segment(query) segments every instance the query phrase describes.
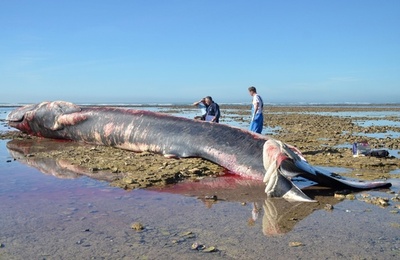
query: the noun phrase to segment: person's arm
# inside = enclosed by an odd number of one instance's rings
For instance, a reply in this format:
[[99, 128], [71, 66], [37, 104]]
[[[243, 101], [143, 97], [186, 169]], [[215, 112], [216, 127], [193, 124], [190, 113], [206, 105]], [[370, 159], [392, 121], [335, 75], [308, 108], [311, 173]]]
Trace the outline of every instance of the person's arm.
[[202, 103], [203, 105], [204, 103], [204, 99], [202, 99], [193, 103], [193, 106], [197, 106]]

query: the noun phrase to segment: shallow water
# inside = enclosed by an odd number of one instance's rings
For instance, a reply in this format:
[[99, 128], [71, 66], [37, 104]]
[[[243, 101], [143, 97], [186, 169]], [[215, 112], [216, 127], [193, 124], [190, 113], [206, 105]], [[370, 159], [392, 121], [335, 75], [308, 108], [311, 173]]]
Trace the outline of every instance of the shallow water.
[[[1, 222], [0, 241], [4, 246], [0, 251], [0, 259], [91, 259], [138, 259], [147, 258], [174, 259], [201, 258], [262, 259], [275, 258], [280, 259], [321, 258], [357, 258], [374, 259], [378, 258], [395, 259], [400, 255], [399, 232], [399, 214], [391, 213], [392, 207], [382, 208], [359, 201], [346, 201], [340, 202], [324, 196], [317, 197], [321, 203], [289, 203], [281, 199], [266, 200], [261, 189], [254, 194], [242, 193], [243, 187], [229, 191], [239, 195], [237, 200], [212, 202], [196, 198], [203, 192], [211, 195], [219, 192], [222, 187], [213, 188], [206, 185], [200, 186], [192, 190], [183, 184], [164, 190], [142, 190], [126, 191], [116, 188], [109, 187], [107, 183], [84, 177], [73, 179], [64, 179], [44, 174], [13, 160], [5, 148], [5, 140], [0, 143], [1, 172], [0, 195], [1, 201], [0, 208]], [[208, 246], [215, 246], [219, 251], [208, 253], [190, 249], [194, 242]], [[145, 228], [141, 233], [129, 228], [135, 222], [141, 222]], [[324, 203], [333, 203], [335, 208], [332, 212], [322, 209]], [[300, 242], [305, 245], [298, 247], [290, 247], [289, 242]], [[400, 185], [398, 180], [394, 180], [393, 190], [399, 191]], [[390, 197], [384, 191], [369, 194]], [[259, 210], [258, 217], [253, 212], [253, 201]], [[256, 184], [252, 189], [259, 189]], [[291, 214], [297, 218], [290, 219]]]
[[391, 116], [398, 117], [400, 112], [396, 111], [343, 111], [331, 112], [327, 112], [321, 111], [323, 112], [307, 112], [307, 114], [325, 115], [328, 116], [348, 117], [352, 118], [369, 117], [380, 119], [382, 119], [386, 117], [393, 117]]
[[[400, 259], [400, 214], [395, 212], [399, 202], [390, 202], [390, 206], [383, 208], [357, 200], [340, 201], [333, 198], [329, 190], [309, 188], [304, 190], [309, 194], [313, 194], [320, 203], [290, 203], [282, 199], [265, 199], [262, 185], [232, 177], [208, 180], [198, 183], [184, 183], [160, 189], [126, 191], [108, 186], [107, 182], [95, 180], [87, 177], [73, 178], [50, 172], [45, 173], [16, 161], [6, 149], [6, 140], [0, 142], [0, 247], [0, 259], [219, 259], [392, 259]], [[216, 252], [207, 252], [191, 249], [194, 243], [217, 248]], [[364, 192], [370, 195], [391, 198], [395, 195], [383, 190]], [[400, 179], [393, 179], [390, 191], [400, 192]], [[143, 224], [145, 230], [138, 232], [130, 227], [135, 221]], [[334, 205], [334, 210], [324, 210], [326, 203]], [[205, 199], [211, 195], [218, 195], [218, 201]], [[338, 168], [326, 168], [339, 173], [347, 170]], [[293, 241], [303, 244], [297, 247], [289, 246]]]
[[15, 107], [0, 107], [0, 131], [7, 131], [11, 129], [7, 124], [5, 120], [7, 116], [11, 111], [15, 109]]

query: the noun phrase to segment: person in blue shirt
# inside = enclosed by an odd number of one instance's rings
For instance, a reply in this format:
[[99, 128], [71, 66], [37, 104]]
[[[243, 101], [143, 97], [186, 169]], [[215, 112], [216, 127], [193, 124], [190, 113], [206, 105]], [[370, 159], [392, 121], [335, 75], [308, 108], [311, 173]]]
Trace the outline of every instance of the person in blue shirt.
[[206, 121], [212, 122], [219, 123], [220, 113], [219, 105], [213, 101], [212, 97], [211, 96], [207, 96], [206, 98], [205, 96], [205, 104], [208, 106], [207, 109], [205, 120]]
[[250, 125], [249, 130], [253, 132], [259, 133], [261, 134], [263, 127], [263, 101], [260, 95], [257, 94], [257, 89], [253, 86], [252, 86], [248, 88], [249, 94], [253, 97], [252, 102], [252, 117]]

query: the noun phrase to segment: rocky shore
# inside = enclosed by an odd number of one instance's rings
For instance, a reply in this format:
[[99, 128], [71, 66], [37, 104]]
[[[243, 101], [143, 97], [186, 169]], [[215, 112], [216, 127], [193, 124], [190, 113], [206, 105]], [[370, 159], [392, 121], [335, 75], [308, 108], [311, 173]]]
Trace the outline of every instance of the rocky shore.
[[[307, 160], [313, 165], [348, 168], [349, 172], [339, 174], [364, 179], [399, 178], [400, 174], [391, 172], [400, 168], [399, 154], [391, 154], [384, 158], [369, 157], [353, 157], [350, 149], [352, 142], [367, 141], [373, 149], [386, 149], [395, 151], [400, 149], [400, 138], [388, 135], [383, 138], [368, 137], [363, 134], [396, 132], [400, 133], [400, 127], [375, 125], [363, 127], [353, 122], [357, 120], [378, 120], [372, 116], [355, 118], [326, 115], [326, 112], [391, 111], [400, 111], [398, 107], [382, 107], [304, 106], [294, 107], [275, 106], [265, 108], [265, 125], [273, 129], [272, 137], [295, 146], [300, 149]], [[143, 188], [175, 183], [185, 179], [197, 180], [209, 176], [216, 176], [224, 174], [223, 168], [200, 158], [176, 159], [168, 159], [158, 154], [146, 153], [135, 153], [109, 147], [80, 144], [70, 142], [66, 145], [57, 145], [57, 142], [51, 141], [43, 145], [43, 139], [26, 135], [18, 131], [1, 132], [1, 139], [19, 140], [25, 148], [19, 156], [21, 160], [28, 158], [31, 163], [33, 160], [54, 159], [59, 167], [81, 174], [92, 176], [96, 178], [96, 174], [102, 174], [112, 185], [126, 189]], [[248, 106], [232, 106], [222, 105], [221, 109], [223, 116], [222, 123], [232, 120], [245, 123], [248, 118]], [[170, 108], [169, 113], [187, 109], [194, 109], [191, 107], [180, 106]], [[400, 121], [398, 116], [379, 117], [380, 120]], [[233, 111], [229, 115], [227, 111]]]

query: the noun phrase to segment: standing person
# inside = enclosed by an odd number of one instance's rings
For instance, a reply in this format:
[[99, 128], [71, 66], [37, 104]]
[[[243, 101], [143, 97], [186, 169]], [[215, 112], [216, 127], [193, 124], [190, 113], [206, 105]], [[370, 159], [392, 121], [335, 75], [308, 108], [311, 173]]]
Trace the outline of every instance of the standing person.
[[207, 111], [205, 119], [207, 121], [219, 123], [220, 113], [219, 105], [213, 101], [212, 97], [208, 96], [206, 97], [205, 98], [205, 102], [208, 107], [207, 106]]
[[203, 120], [204, 122], [206, 115], [208, 106], [205, 102], [205, 98], [202, 98], [202, 99], [193, 103], [193, 106], [198, 106], [200, 108], [201, 112], [201, 116], [195, 116], [194, 119], [199, 120]]
[[252, 117], [250, 125], [250, 131], [254, 132], [259, 133], [261, 134], [263, 126], [263, 101], [260, 95], [258, 95], [255, 87], [253, 86], [252, 86], [248, 88], [249, 94], [253, 97], [252, 102]]

